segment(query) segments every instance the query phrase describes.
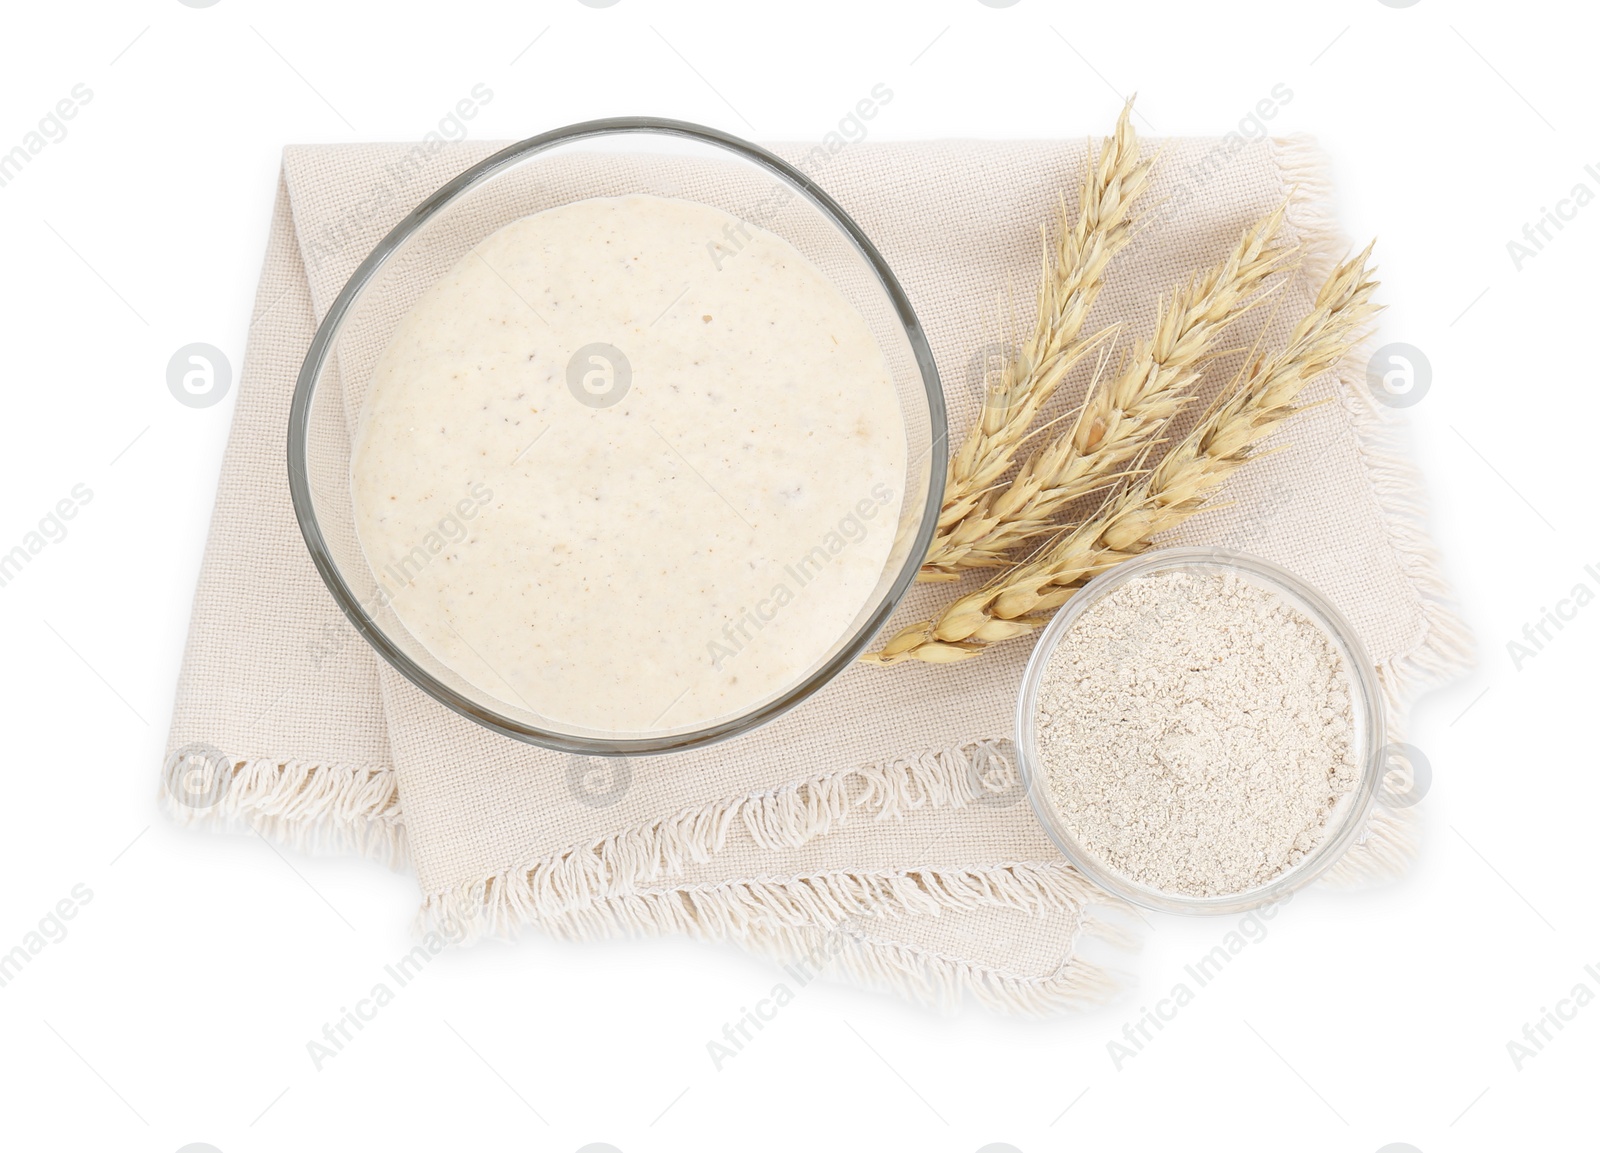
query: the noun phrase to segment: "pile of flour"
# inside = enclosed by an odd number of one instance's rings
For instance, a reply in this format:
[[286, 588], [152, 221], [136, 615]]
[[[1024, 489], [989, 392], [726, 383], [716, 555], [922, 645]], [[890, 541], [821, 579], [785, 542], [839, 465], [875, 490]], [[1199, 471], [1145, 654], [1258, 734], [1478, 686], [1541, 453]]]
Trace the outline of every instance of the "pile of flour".
[[1056, 809], [1079, 844], [1115, 871], [1158, 890], [1193, 896], [1220, 896], [1254, 889], [1294, 866], [1322, 840], [1332, 808], [1359, 783], [1349, 679], [1343, 656], [1322, 626], [1270, 589], [1233, 574], [1175, 570], [1130, 579], [1087, 609], [1061, 639], [1045, 667], [1036, 708], [1038, 755]]

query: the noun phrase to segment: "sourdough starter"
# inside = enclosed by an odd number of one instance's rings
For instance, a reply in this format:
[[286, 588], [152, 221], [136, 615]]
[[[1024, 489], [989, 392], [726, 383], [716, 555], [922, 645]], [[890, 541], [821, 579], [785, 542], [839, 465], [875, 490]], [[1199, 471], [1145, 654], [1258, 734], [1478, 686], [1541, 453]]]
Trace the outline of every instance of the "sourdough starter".
[[409, 631], [440, 661], [482, 691], [564, 727], [620, 735], [692, 728], [742, 712], [797, 683], [843, 637], [872, 597], [895, 539], [906, 466], [906, 436], [888, 367], [862, 315], [788, 242], [703, 204], [637, 195], [575, 202], [509, 223], [466, 256], [404, 316], [377, 366], [356, 439], [352, 477], [359, 541], [388, 601]]

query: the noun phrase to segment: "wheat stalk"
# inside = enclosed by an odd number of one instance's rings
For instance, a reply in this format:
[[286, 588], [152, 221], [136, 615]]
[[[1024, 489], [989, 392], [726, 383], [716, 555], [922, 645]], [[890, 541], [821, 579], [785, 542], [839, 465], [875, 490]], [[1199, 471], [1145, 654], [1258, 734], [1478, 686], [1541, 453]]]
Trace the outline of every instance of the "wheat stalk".
[[1145, 450], [1187, 400], [1185, 390], [1198, 378], [1202, 364], [1220, 333], [1248, 307], [1251, 296], [1291, 261], [1295, 250], [1274, 246], [1288, 202], [1244, 232], [1231, 254], [1158, 306], [1154, 335], [1136, 343], [1126, 363], [1105, 388], [1092, 387], [1071, 429], [1029, 457], [1010, 484], [984, 494], [964, 517], [937, 540], [919, 575], [925, 580], [953, 580], [970, 568], [1004, 566], [1007, 553], [1049, 529], [1063, 509], [1116, 478], [1121, 467]]
[[1033, 334], [1005, 363], [1000, 380], [988, 390], [978, 419], [949, 464], [944, 501], [929, 559], [936, 558], [951, 540], [949, 536], [973, 510], [984, 493], [1010, 469], [1016, 453], [1042, 406], [1101, 334], [1082, 339], [1082, 328], [1101, 288], [1107, 264], [1130, 240], [1134, 229], [1133, 204], [1148, 185], [1152, 161], [1143, 158], [1131, 120], [1130, 101], [1083, 178], [1077, 222], [1070, 221], [1064, 200], [1059, 207], [1059, 230], [1053, 254], [1047, 240], [1041, 254], [1041, 284]]
[[1093, 517], [984, 589], [954, 601], [936, 620], [904, 628], [879, 652], [862, 658], [872, 663], [895, 664], [911, 660], [943, 664], [968, 659], [994, 644], [1036, 629], [1088, 579], [1149, 548], [1152, 538], [1208, 507], [1208, 495], [1258, 452], [1257, 445], [1301, 409], [1295, 402], [1305, 385], [1350, 352], [1377, 309], [1370, 300], [1378, 282], [1371, 280], [1370, 247], [1337, 267], [1320, 288], [1311, 311], [1296, 324], [1283, 351], [1251, 362], [1239, 387], [1205, 414], [1188, 436], [1167, 452], [1149, 475], [1112, 496]]

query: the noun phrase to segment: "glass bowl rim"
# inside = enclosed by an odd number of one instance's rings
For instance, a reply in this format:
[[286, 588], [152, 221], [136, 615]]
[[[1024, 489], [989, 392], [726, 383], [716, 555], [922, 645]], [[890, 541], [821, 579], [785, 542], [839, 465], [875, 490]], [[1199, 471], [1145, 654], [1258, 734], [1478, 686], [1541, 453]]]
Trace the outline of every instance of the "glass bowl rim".
[[[868, 646], [912, 585], [933, 537], [944, 495], [945, 469], [937, 466], [948, 437], [944, 395], [929, 341], [902, 286], [874, 244], [843, 208], [810, 177], [769, 150], [720, 130], [688, 121], [631, 115], [585, 121], [550, 130], [508, 146], [464, 170], [426, 197], [381, 239], [351, 275], [320, 322], [303, 361], [292, 398], [287, 437], [288, 482], [296, 520], [315, 567], [339, 608], [369, 645], [412, 684], [453, 711], [503, 736], [570, 754], [605, 757], [649, 755], [703, 747], [752, 730], [798, 705], [844, 670]], [[312, 396], [344, 319], [363, 290], [406, 239], [457, 198], [520, 161], [565, 143], [612, 135], [651, 135], [683, 138], [721, 148], [764, 169], [798, 191], [829, 219], [871, 270], [893, 308], [920, 374], [929, 419], [929, 484], [918, 532], [892, 585], [846, 645], [802, 681], [756, 709], [689, 732], [625, 739], [593, 738], [538, 728], [498, 713], [444, 685], [402, 651], [366, 613], [331, 556], [315, 513], [306, 466], [307, 437]]]
[[[1365, 829], [1384, 775], [1386, 730], [1385, 704], [1375, 668], [1350, 623], [1320, 592], [1283, 567], [1253, 555], [1221, 547], [1175, 546], [1158, 549], [1118, 564], [1090, 580], [1050, 621], [1030, 654], [1019, 689], [1014, 731], [1019, 775], [1040, 826], [1069, 862], [1098, 887], [1130, 904], [1158, 911], [1194, 915], [1216, 915], [1242, 912], [1278, 901], [1320, 876], [1339, 859]], [[1044, 670], [1064, 634], [1086, 609], [1111, 589], [1143, 573], [1206, 565], [1237, 571], [1308, 606], [1349, 663], [1352, 695], [1361, 698], [1363, 747], [1358, 782], [1336, 823], [1311, 855], [1264, 884], [1240, 893], [1201, 897], [1155, 889], [1117, 872], [1076, 841], [1053, 806], [1041, 766], [1036, 763], [1034, 714]]]

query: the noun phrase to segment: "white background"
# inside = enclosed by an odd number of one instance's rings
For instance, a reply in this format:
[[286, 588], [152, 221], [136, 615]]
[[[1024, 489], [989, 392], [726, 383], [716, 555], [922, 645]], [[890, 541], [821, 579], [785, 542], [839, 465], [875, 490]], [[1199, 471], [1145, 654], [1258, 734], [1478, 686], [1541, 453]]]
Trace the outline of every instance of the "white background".
[[[11, 947], [79, 883], [94, 893], [60, 939], [0, 991], [0, 1146], [22, 1149], [224, 1150], [493, 1149], [914, 1148], [928, 1150], [1123, 1148], [1374, 1150], [1401, 1141], [1425, 1151], [1591, 1146], [1600, 1006], [1589, 1006], [1518, 1072], [1505, 1045], [1600, 963], [1594, 877], [1597, 607], [1589, 607], [1518, 672], [1505, 644], [1600, 564], [1594, 483], [1600, 388], [1593, 348], [1600, 205], [1587, 207], [1518, 272], [1505, 245], [1581, 180], [1600, 192], [1593, 7], [1575, 3], [1206, 3], [1014, 4], [675, 4], [289, 2], [8, 4], [0, 37], [0, 151], [81, 82], [94, 98], [0, 196], [0, 298], [6, 333], [0, 543], [7, 549], [80, 482], [95, 498], [0, 597], [6, 727], [0, 812], [0, 952]], [[1346, 231], [1380, 238], [1386, 339], [1418, 345], [1433, 364], [1433, 389], [1409, 414], [1434, 503], [1434, 530], [1482, 650], [1476, 674], [1420, 706], [1411, 735], [1434, 764], [1420, 859], [1404, 882], [1372, 892], [1306, 894], [1119, 1073], [1105, 1045], [1233, 924], [1162, 919], [1129, 966], [1136, 987], [1115, 1005], [1046, 1022], [1000, 1019], [973, 1008], [951, 1019], [849, 988], [810, 985], [739, 1057], [715, 1072], [705, 1044], [774, 983], [774, 969], [731, 950], [677, 941], [490, 945], [439, 959], [320, 1073], [305, 1046], [409, 947], [415, 883], [358, 860], [280, 856], [260, 840], [182, 833], [156, 811], [157, 772], [231, 404], [190, 410], [167, 393], [164, 368], [177, 347], [205, 340], [239, 364], [284, 143], [417, 139], [480, 81], [495, 95], [470, 127], [475, 138], [519, 138], [575, 120], [635, 112], [690, 118], [757, 139], [817, 139], [879, 81], [894, 89], [872, 138], [1099, 135], [1134, 89], [1148, 134], [1222, 134], [1279, 82], [1294, 92], [1273, 129], [1314, 131], [1332, 155]]]

